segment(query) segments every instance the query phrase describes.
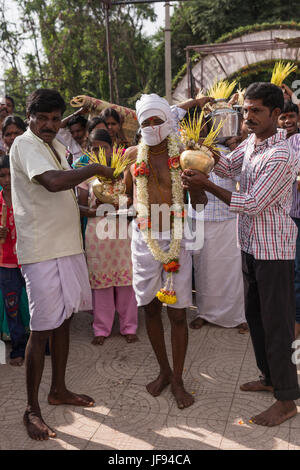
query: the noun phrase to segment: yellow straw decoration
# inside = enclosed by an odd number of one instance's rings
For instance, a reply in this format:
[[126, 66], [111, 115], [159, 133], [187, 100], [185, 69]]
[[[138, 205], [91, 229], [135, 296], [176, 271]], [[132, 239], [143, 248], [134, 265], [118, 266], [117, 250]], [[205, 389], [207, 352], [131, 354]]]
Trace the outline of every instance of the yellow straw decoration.
[[202, 125], [204, 114], [203, 109], [201, 112], [199, 119], [197, 119], [196, 114], [196, 109], [193, 116], [193, 118], [192, 119], [189, 113], [188, 115], [188, 119], [184, 119], [181, 123], [182, 140], [186, 141], [187, 142], [192, 142], [196, 143], [199, 141], [201, 132], [204, 126], [202, 126]]
[[235, 80], [230, 83], [228, 80], [219, 80], [221, 81], [215, 83], [207, 92], [207, 96], [211, 97], [217, 100], [218, 99], [228, 99], [231, 95], [234, 89], [237, 84], [237, 81]]
[[286, 64], [282, 61], [280, 61], [275, 64], [272, 75], [271, 82], [271, 83], [280, 87], [286, 78], [293, 72], [297, 70], [297, 66], [291, 62], [286, 63]]
[[[108, 166], [115, 169], [114, 174], [115, 179], [130, 165], [135, 161], [124, 154], [124, 149], [114, 145], [112, 155], [109, 162], [107, 161], [106, 152], [102, 147], [99, 148], [98, 155], [94, 152], [87, 152], [89, 159], [90, 163], [95, 163], [100, 164], [104, 166]], [[102, 176], [98, 175], [96, 176], [101, 179], [107, 179]]]
[[201, 141], [201, 132], [204, 127], [206, 123], [202, 125], [204, 114], [203, 109], [198, 120], [195, 113], [194, 114], [193, 119], [189, 116], [188, 120], [184, 119], [181, 123], [181, 139], [184, 145], [188, 148], [196, 149], [205, 146], [213, 150], [217, 150], [217, 145], [216, 147], [215, 142], [224, 124], [224, 121], [220, 121], [220, 123], [214, 131], [214, 126], [212, 126], [207, 136]]

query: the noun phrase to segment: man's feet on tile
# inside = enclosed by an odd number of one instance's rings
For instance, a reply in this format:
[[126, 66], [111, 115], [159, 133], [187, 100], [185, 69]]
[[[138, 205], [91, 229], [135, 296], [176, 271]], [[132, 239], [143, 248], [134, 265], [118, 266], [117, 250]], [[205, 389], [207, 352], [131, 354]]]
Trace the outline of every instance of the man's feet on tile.
[[276, 426], [281, 424], [287, 420], [293, 417], [297, 414], [297, 408], [294, 401], [277, 401], [265, 411], [256, 416], [251, 418], [252, 422], [258, 425], [271, 427]]
[[60, 405], [69, 405], [87, 407], [94, 407], [95, 402], [92, 398], [86, 395], [80, 394], [76, 394], [67, 390], [61, 393], [50, 391], [48, 398], [48, 403], [55, 406]]
[[192, 329], [201, 329], [207, 322], [207, 321], [199, 317], [197, 317], [197, 318], [190, 322], [189, 327]]
[[160, 374], [157, 379], [150, 383], [146, 386], [147, 391], [153, 396], [156, 397], [160, 395], [165, 388], [169, 385], [171, 381], [169, 376], [164, 374]]
[[18, 357], [16, 358], [10, 359], [9, 363], [11, 366], [18, 367], [22, 366], [24, 363], [24, 358], [22, 357]]
[[257, 392], [264, 391], [273, 392], [273, 387], [264, 385], [262, 381], [260, 380], [256, 381], [254, 381], [246, 383], [240, 386], [240, 390], [243, 391]]
[[192, 395], [185, 390], [183, 382], [181, 380], [180, 382], [172, 381], [171, 386], [172, 394], [173, 394], [176, 401], [179, 409], [184, 409], [189, 407], [194, 404], [194, 399]]
[[241, 334], [245, 334], [249, 333], [249, 328], [247, 323], [246, 322], [241, 324], [236, 327], [238, 329], [238, 333]]
[[56, 438], [56, 433], [44, 422], [40, 413], [32, 410], [28, 407], [24, 414], [23, 421], [28, 433], [29, 437], [34, 440], [41, 441], [47, 440], [50, 438]]

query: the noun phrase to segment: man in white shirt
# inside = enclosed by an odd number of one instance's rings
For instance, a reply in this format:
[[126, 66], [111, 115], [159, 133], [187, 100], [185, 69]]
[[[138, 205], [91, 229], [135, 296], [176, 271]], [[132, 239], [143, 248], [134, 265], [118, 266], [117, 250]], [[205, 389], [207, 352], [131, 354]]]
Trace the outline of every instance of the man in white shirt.
[[67, 390], [65, 383], [65, 373], [68, 354], [70, 321], [74, 312], [91, 309], [91, 294], [81, 236], [79, 211], [73, 188], [87, 179], [97, 174], [112, 178], [112, 169], [95, 164], [76, 170], [70, 170], [65, 155], [65, 147], [54, 138], [61, 126], [62, 116], [66, 108], [64, 101], [56, 90], [40, 89], [31, 94], [27, 101], [27, 116], [29, 123], [29, 128], [23, 135], [16, 138], [10, 152], [12, 184], [12, 199], [17, 235], [17, 255], [26, 284], [29, 301], [31, 321], [30, 325], [31, 331], [25, 356], [28, 402], [24, 417], [24, 423], [30, 437], [36, 440], [45, 440], [57, 435], [43, 420], [38, 400], [38, 393], [44, 365], [44, 355], [47, 339], [51, 337], [52, 375], [52, 382], [48, 400], [50, 405], [68, 404], [82, 406], [94, 406], [94, 400], [86, 395], [78, 395]]

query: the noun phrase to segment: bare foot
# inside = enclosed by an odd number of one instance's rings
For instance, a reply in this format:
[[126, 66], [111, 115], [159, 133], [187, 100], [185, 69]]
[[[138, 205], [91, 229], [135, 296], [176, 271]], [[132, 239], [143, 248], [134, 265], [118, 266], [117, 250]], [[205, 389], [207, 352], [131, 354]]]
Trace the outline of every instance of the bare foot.
[[273, 387], [271, 386], [267, 386], [262, 383], [263, 382], [259, 380], [257, 381], [249, 382], [244, 384], [240, 386], [240, 390], [243, 391], [258, 392], [262, 391], [266, 391], [273, 392]]
[[256, 416], [251, 418], [252, 422], [258, 425], [266, 426], [270, 427], [279, 425], [289, 419], [293, 417], [297, 414], [297, 408], [294, 401], [276, 401], [272, 406], [265, 411], [260, 414]]
[[48, 403], [51, 405], [69, 405], [87, 407], [93, 407], [95, 403], [95, 401], [90, 397], [86, 395], [81, 394], [81, 395], [73, 393], [67, 390], [65, 392], [61, 394], [53, 392], [51, 392], [48, 396]]
[[36, 412], [32, 411], [28, 408], [25, 412], [23, 419], [24, 424], [27, 430], [29, 437], [35, 440], [40, 441], [48, 440], [50, 438], [55, 438], [56, 434], [43, 420], [41, 416], [40, 412]]
[[194, 399], [191, 394], [190, 394], [186, 391], [182, 382], [181, 383], [177, 383], [173, 382], [172, 384], [172, 388], [171, 389], [177, 403], [178, 409], [182, 409], [186, 408], [190, 406], [194, 403]]
[[96, 345], [103, 345], [106, 338], [107, 337], [101, 336], [97, 336], [92, 340], [91, 344]]
[[125, 335], [121, 335], [125, 337], [127, 343], [133, 343], [139, 341], [139, 337], [138, 339], [137, 335], [133, 334], [129, 334]]
[[9, 364], [15, 367], [19, 367], [23, 365], [24, 363], [24, 358], [20, 357], [18, 357], [16, 358], [10, 359]]
[[238, 329], [238, 333], [240, 334], [244, 334], [249, 333], [249, 328], [247, 323], [243, 323], [239, 325], [236, 328]]
[[160, 374], [156, 380], [150, 383], [146, 386], [147, 391], [153, 396], [155, 397], [159, 396], [164, 389], [170, 384], [170, 380], [168, 375]]
[[192, 321], [189, 326], [190, 326], [191, 329], [199, 329], [203, 327], [207, 322], [207, 321], [199, 317], [198, 317]]
[[300, 324], [296, 322], [295, 325], [295, 339], [297, 339], [300, 334]]

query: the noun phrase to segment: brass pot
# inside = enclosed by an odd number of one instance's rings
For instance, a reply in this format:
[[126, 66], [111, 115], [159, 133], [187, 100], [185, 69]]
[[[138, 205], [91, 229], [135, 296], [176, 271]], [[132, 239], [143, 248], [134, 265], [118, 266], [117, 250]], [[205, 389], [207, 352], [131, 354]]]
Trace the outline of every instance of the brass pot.
[[215, 165], [215, 161], [213, 157], [213, 153], [206, 147], [202, 146], [200, 150], [187, 150], [182, 153], [180, 157], [180, 163], [183, 170], [188, 169], [193, 169], [198, 170], [208, 175]]
[[111, 204], [115, 204], [119, 203], [119, 197], [125, 193], [126, 187], [123, 181], [121, 180], [112, 181], [110, 180], [95, 179], [92, 186], [93, 192], [96, 198], [103, 203]]

